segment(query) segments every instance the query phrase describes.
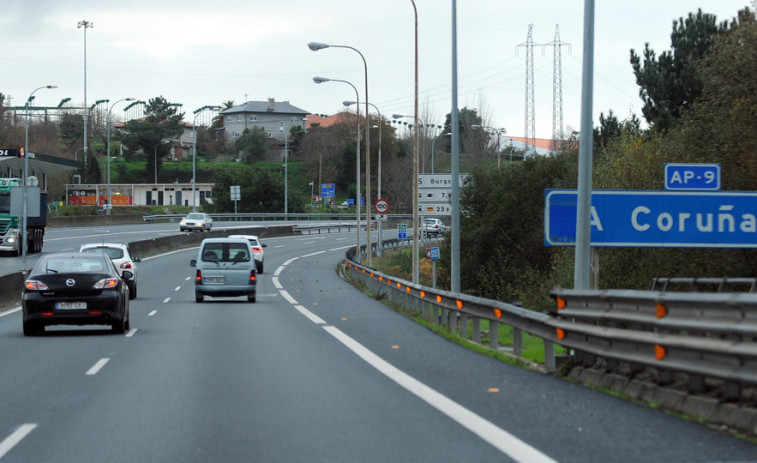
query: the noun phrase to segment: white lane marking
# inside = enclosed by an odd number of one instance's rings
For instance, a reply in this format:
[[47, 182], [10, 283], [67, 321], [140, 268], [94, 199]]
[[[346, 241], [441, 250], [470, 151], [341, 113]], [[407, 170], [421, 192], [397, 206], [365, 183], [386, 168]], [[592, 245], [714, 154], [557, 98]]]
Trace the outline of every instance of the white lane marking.
[[294, 308], [309, 319], [314, 323], [323, 325], [327, 323], [322, 319], [313, 313], [308, 310], [303, 306], [295, 303]]
[[276, 276], [272, 277], [272, 281], [276, 289], [282, 289], [283, 287], [279, 281], [279, 280]]
[[331, 252], [332, 251], [338, 251], [350, 248], [354, 246], [349, 245], [351, 246], [345, 246], [336, 248], [332, 248], [328, 250]]
[[[286, 266], [290, 264], [296, 260], [300, 258], [299, 257], [295, 257], [285, 261], [282, 265], [282, 266]], [[279, 268], [281, 268], [280, 266]]]
[[96, 375], [99, 371], [101, 369], [107, 364], [110, 359], [108, 358], [102, 358], [96, 362], [86, 373], [86, 375], [93, 376], [91, 375]]
[[274, 272], [273, 276], [276, 277], [283, 271], [285, 267], [283, 266], [279, 266]]
[[305, 241], [301, 244], [310, 244], [315, 243], [315, 241]]
[[125, 336], [127, 338], [133, 337], [136, 333], [139, 330], [135, 329], [131, 329]]
[[147, 314], [149, 315], [147, 316], [154, 316], [157, 312], [157, 310], [153, 310]]
[[176, 291], [178, 292], [181, 288], [181, 286], [177, 286], [175, 289], [175, 291]]
[[298, 300], [297, 302], [287, 291], [283, 290], [281, 290], [280, 293], [290, 304], [298, 304]]
[[0, 459], [6, 454], [22, 440], [32, 431], [37, 427], [37, 424], [32, 423], [28, 423], [22, 425], [18, 428], [1, 442], [0, 443]]
[[185, 281], [188, 281], [193, 277], [189, 276], [185, 278]]
[[316, 252], [309, 254], [304, 255], [301, 257], [305, 258], [310, 257], [317, 255], [326, 253], [328, 251], [318, 251], [320, 252]]
[[163, 302], [164, 303], [166, 303], [170, 301], [171, 299], [172, 298], [168, 297], [164, 299]]
[[374, 368], [413, 394], [473, 433], [514, 460], [520, 462], [556, 462], [556, 461], [487, 420], [395, 367], [335, 327], [327, 325], [324, 329]]
[[286, 245], [279, 245], [275, 246], [275, 248], [279, 248], [286, 247]]
[[61, 249], [60, 252], [66, 252], [75, 250], [77, 248], [63, 248], [65, 249]]
[[0, 317], [6, 316], [17, 312], [21, 310], [21, 306], [18, 306], [1, 313], [0, 312]]

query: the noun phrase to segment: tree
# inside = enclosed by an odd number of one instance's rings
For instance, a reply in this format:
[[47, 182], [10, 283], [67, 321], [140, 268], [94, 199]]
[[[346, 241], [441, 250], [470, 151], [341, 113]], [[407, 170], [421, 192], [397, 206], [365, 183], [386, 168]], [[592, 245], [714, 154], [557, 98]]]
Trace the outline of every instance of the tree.
[[621, 122], [614, 114], [610, 109], [607, 116], [600, 112], [600, 126], [593, 129], [593, 140], [595, 149], [600, 150], [604, 149], [609, 145], [612, 140], [615, 140], [625, 134], [636, 136], [640, 135], [640, 121], [633, 114], [629, 120]]
[[716, 25], [716, 16], [709, 14], [704, 14], [700, 8], [696, 15], [692, 13], [685, 19], [674, 20], [671, 36], [671, 51], [665, 51], [657, 58], [654, 50], [646, 42], [642, 58], [631, 48], [630, 59], [639, 89], [639, 94], [643, 102], [642, 112], [646, 120], [655, 130], [666, 131], [675, 125], [680, 120], [682, 112], [701, 94], [701, 82], [696, 76], [696, 70], [699, 61], [703, 58], [717, 34], [727, 29], [727, 23]]
[[179, 137], [183, 131], [182, 122], [184, 114], [177, 112], [177, 108], [161, 96], [149, 100], [145, 108], [145, 117], [141, 119], [128, 121], [121, 136], [122, 143], [130, 150], [134, 152], [141, 150], [146, 160], [146, 172], [147, 178], [152, 178], [155, 172], [160, 172], [166, 148], [161, 142]]
[[236, 149], [242, 152], [244, 162], [249, 164], [255, 161], [259, 161], [264, 160], [269, 148], [269, 138], [263, 127], [254, 127], [245, 129], [240, 137], [235, 142]]
[[[477, 110], [465, 107], [459, 110], [458, 123], [459, 121], [459, 131], [460, 153], [462, 161], [468, 161], [461, 164], [461, 168], [465, 170], [471, 170], [476, 165], [480, 158], [484, 157], [485, 153], [490, 137], [489, 133], [485, 130], [471, 128], [474, 125], [483, 125], [482, 118], [477, 114]], [[439, 151], [451, 152], [451, 138], [444, 137], [436, 143], [435, 148]], [[447, 114], [442, 133], [451, 133], [451, 114]]]
[[223, 116], [221, 113], [226, 110], [231, 108], [235, 105], [233, 100], [227, 100], [220, 105], [221, 109], [213, 118], [211, 125], [211, 131], [215, 131], [224, 128], [224, 121]]

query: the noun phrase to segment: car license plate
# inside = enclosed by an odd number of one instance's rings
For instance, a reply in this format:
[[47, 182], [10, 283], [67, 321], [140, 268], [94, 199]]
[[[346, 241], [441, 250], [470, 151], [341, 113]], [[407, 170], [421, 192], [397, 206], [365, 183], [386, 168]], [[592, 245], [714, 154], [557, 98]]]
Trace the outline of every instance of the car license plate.
[[205, 277], [204, 279], [206, 283], [224, 283], [224, 276], [208, 276], [210, 277]]
[[55, 302], [55, 308], [59, 310], [78, 310], [87, 308], [87, 302]]

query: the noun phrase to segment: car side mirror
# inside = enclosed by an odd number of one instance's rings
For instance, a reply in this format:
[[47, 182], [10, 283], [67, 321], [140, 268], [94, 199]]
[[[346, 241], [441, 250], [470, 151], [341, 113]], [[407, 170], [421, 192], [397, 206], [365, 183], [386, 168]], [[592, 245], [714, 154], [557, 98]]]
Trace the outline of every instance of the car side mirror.
[[133, 280], [134, 276], [134, 275], [132, 272], [128, 271], [124, 271], [122, 274], [122, 278], [125, 280]]
[[190, 259], [190, 265], [191, 267], [195, 267], [197, 262], [196, 259], [192, 259], [191, 261]]
[[263, 247], [267, 247], [267, 244], [261, 243], [262, 248]]
[[138, 263], [142, 261], [141, 257], [134, 257], [133, 260], [133, 262]]

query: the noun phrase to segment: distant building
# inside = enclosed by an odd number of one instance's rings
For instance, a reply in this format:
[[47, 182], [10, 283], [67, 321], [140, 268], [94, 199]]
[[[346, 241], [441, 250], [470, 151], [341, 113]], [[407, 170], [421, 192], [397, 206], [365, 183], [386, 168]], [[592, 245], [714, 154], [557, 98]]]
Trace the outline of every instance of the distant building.
[[223, 124], [226, 140], [231, 141], [235, 140], [241, 136], [245, 129], [250, 129], [256, 127], [262, 128], [267, 134], [269, 138], [283, 138], [285, 133], [289, 131], [291, 127], [299, 126], [304, 130], [306, 126], [304, 119], [310, 113], [292, 105], [288, 101], [276, 102], [274, 98], [269, 98], [268, 101], [249, 101], [243, 104], [219, 112], [223, 119]]

